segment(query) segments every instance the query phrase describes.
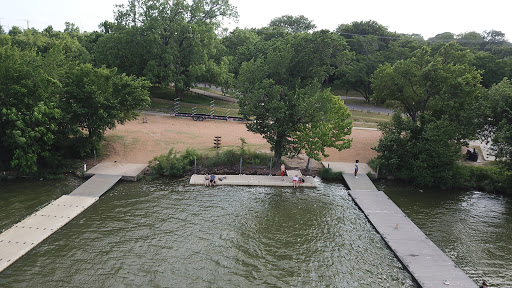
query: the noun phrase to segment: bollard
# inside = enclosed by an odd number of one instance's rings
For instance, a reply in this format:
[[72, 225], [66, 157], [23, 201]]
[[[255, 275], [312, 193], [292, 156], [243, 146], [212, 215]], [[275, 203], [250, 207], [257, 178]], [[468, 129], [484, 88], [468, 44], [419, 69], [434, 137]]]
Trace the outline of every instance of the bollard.
[[83, 167], [84, 172], [86, 172], [86, 168], [87, 170], [86, 165], [84, 162], [84, 169]]

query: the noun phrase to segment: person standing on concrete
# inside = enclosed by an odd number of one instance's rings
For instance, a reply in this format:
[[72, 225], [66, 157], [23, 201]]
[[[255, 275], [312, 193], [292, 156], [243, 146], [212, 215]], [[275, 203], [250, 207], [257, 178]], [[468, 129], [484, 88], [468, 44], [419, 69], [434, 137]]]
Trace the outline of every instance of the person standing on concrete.
[[284, 181], [284, 177], [286, 169], [285, 168], [285, 164], [281, 164], [281, 181]]
[[357, 175], [359, 169], [358, 165], [359, 167], [358, 163], [359, 165], [359, 160], [356, 160], [355, 165], [355, 170], [354, 172], [355, 178], [358, 178]]
[[294, 188], [298, 187], [298, 179], [299, 181], [298, 175], [295, 175], [293, 178], [293, 186]]

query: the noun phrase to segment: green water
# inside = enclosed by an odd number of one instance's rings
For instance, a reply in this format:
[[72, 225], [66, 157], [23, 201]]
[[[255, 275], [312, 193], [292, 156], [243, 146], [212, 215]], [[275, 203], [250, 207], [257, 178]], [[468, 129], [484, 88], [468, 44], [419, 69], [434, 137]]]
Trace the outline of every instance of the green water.
[[380, 182], [376, 186], [387, 194], [420, 229], [463, 270], [476, 282], [480, 284], [485, 279], [493, 287], [512, 287], [512, 200], [506, 197], [472, 191], [454, 191], [422, 190], [418, 188], [406, 187], [388, 182]]
[[[120, 182], [91, 207], [58, 231], [24, 257], [0, 274], [0, 287], [7, 287], [416, 287], [412, 279], [358, 209], [341, 185], [320, 183], [319, 189], [300, 189], [257, 187], [214, 187], [190, 186], [184, 181]], [[80, 181], [70, 179], [63, 181], [11, 184], [0, 183], [0, 230], [6, 229], [46, 203], [60, 196], [64, 190], [78, 186]]]

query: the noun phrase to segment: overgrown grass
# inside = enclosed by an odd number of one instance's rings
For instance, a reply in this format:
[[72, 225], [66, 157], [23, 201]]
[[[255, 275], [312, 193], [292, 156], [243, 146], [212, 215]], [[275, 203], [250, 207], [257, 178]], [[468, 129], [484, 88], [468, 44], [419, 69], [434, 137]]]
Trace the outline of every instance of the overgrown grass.
[[326, 167], [319, 169], [319, 175], [322, 180], [329, 181], [343, 181], [343, 173], [341, 172], [333, 172], [331, 168], [324, 168]]
[[[151, 88], [151, 102], [149, 110], [166, 113], [172, 113], [175, 109], [175, 94], [173, 89], [164, 87], [155, 86]], [[211, 105], [212, 98], [205, 95], [187, 92], [185, 97], [180, 99], [179, 112], [186, 113], [193, 113], [195, 108], [195, 113], [211, 114]], [[364, 111], [351, 110], [354, 126], [369, 128], [377, 128], [379, 123], [390, 121], [392, 116], [384, 114]], [[227, 115], [240, 117], [238, 104], [219, 100], [215, 100], [214, 114], [219, 115]], [[347, 104], [351, 103], [361, 105], [376, 106], [366, 102], [362, 99], [348, 99], [344, 100]], [[204, 87], [200, 87], [202, 90]]]
[[344, 96], [357, 97], [361, 97], [362, 99], [362, 95], [358, 92], [353, 90], [348, 90], [334, 86], [333, 84], [327, 84], [329, 85], [324, 85], [325, 88], [330, 88], [331, 93], [336, 96]]
[[171, 148], [167, 154], [155, 157], [149, 164], [153, 174], [162, 176], [179, 177], [184, 175], [191, 171], [195, 160], [199, 170], [208, 171], [214, 171], [220, 167], [239, 167], [240, 163], [240, 159], [242, 159], [242, 167], [255, 166], [268, 166], [272, 154], [251, 151], [245, 148], [238, 148], [215, 152], [214, 154], [201, 153], [193, 149], [187, 149], [183, 154], [179, 155]]
[[363, 111], [351, 110], [351, 115], [352, 113], [351, 119], [354, 121], [353, 126], [356, 127], [377, 128], [379, 123], [382, 123], [391, 121], [392, 116], [384, 114], [368, 112]]
[[495, 162], [490, 165], [481, 166], [465, 165], [461, 165], [460, 176], [464, 181], [462, 185], [465, 188], [474, 189], [485, 192], [497, 192], [512, 195], [512, 171], [508, 168], [506, 163], [500, 162]]
[[[230, 116], [241, 116], [238, 112], [240, 107], [235, 103], [213, 99], [205, 95], [190, 92], [186, 92], [183, 98], [181, 96], [178, 111], [184, 113], [193, 113], [195, 108], [196, 113], [211, 114], [211, 101], [214, 100], [214, 114], [219, 115], [226, 115], [229, 113]], [[151, 103], [149, 109], [152, 111], [167, 113], [172, 113], [175, 109], [175, 93], [173, 89], [164, 87], [153, 86], [150, 91]]]

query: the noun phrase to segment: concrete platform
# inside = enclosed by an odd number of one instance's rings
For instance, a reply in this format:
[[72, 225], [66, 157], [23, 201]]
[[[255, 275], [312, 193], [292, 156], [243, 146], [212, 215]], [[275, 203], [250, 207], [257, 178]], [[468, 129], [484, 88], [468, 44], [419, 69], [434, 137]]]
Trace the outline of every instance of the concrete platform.
[[[329, 168], [330, 168], [335, 172], [341, 172], [350, 174], [351, 173], [353, 175], [355, 167], [355, 161], [353, 162], [328, 162], [324, 161], [320, 163], [322, 163], [324, 167]], [[365, 174], [365, 175], [369, 172], [376, 175], [375, 171], [374, 171], [365, 163], [359, 163], [359, 167], [358, 176]]]
[[296, 175], [299, 177], [303, 176], [302, 175], [301, 171], [299, 170], [286, 170], [287, 177], [288, 176], [292, 177]]
[[368, 191], [378, 191], [378, 190], [370, 179], [366, 174], [358, 174], [357, 179], [354, 175], [353, 172], [351, 173], [343, 173], [343, 177], [348, 186], [349, 190]]
[[[274, 176], [252, 175], [216, 175], [217, 182], [217, 186], [233, 185], [238, 186], [266, 186], [289, 187], [293, 187], [293, 177], [289, 176], [285, 176], [283, 181], [281, 181], [281, 176]], [[192, 185], [204, 185], [205, 181], [205, 175], [199, 175], [195, 174], [191, 176], [190, 183]], [[317, 188], [318, 186], [314, 178], [309, 176], [304, 177], [305, 181], [300, 187], [309, 188]]]
[[92, 177], [68, 195], [73, 196], [79, 196], [99, 198], [123, 177], [120, 175], [111, 175], [97, 174]]
[[125, 180], [136, 181], [140, 175], [142, 175], [146, 168], [147, 168], [147, 164], [136, 164], [113, 162], [103, 162], [93, 167], [87, 171], [86, 170], [85, 176], [89, 177], [97, 174], [110, 175], [122, 175], [121, 179]]
[[61, 197], [7, 230], [0, 235], [0, 272], [5, 269], [28, 252], [37, 245], [86, 209], [99, 199], [91, 197], [70, 196], [66, 195]]

